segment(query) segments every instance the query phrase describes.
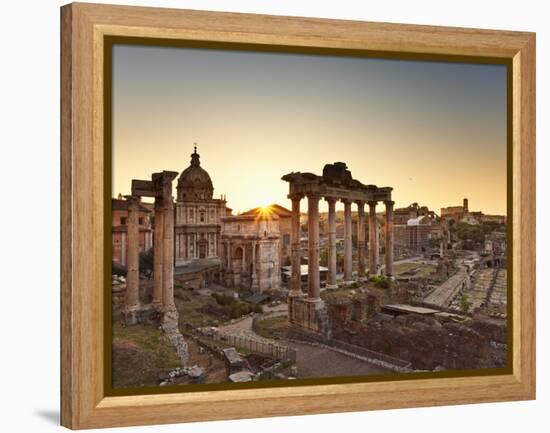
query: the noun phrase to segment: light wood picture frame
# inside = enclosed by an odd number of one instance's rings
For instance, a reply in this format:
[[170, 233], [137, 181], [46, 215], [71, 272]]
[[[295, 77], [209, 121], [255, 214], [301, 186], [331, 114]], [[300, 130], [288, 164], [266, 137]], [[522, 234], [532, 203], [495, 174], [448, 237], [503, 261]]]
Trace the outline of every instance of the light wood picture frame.
[[[61, 425], [76, 429], [308, 414], [533, 399], [535, 395], [535, 33], [288, 17], [74, 3], [61, 7]], [[343, 52], [363, 52], [386, 57], [415, 58], [418, 54], [424, 59], [440, 56], [483, 61], [489, 58], [509, 61], [511, 76], [509, 135], [511, 139], [510, 181], [513, 199], [508, 207], [512, 224], [512, 301], [509, 307], [512, 326], [509, 330], [512, 344], [511, 373], [448, 377], [404, 378], [394, 380], [273, 387], [109, 396], [105, 393], [105, 304], [104, 277], [109, 260], [105, 261], [104, 238], [111, 221], [105, 210], [105, 174], [111, 158], [104, 150], [105, 40], [109, 37], [128, 37], [246, 45], [250, 47], [282, 46], [289, 50], [339, 50]]]

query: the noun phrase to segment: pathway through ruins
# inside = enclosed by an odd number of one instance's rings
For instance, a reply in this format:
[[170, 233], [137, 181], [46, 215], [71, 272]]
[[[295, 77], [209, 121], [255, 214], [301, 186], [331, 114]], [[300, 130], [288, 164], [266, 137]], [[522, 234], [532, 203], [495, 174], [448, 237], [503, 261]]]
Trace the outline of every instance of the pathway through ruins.
[[468, 276], [466, 267], [461, 267], [458, 271], [443, 283], [440, 285], [424, 299], [424, 303], [439, 307], [448, 307], [452, 300], [462, 287], [464, 281]]
[[[326, 347], [316, 346], [305, 343], [284, 340], [280, 341], [267, 339], [255, 333], [252, 328], [253, 318], [249, 316], [241, 320], [227, 325], [219, 326], [220, 332], [256, 339], [258, 341], [282, 344], [298, 351], [296, 364], [298, 368], [298, 378], [334, 377], [337, 376], [358, 376], [393, 373], [392, 371], [346, 354], [332, 350]], [[279, 314], [287, 311], [287, 304], [281, 304], [275, 307], [264, 307], [265, 313]]]

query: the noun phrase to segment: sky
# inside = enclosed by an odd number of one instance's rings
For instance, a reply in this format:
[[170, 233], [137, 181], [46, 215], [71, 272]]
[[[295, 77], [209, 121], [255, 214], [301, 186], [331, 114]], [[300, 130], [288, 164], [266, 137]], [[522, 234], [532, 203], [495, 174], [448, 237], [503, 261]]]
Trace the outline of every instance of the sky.
[[[441, 207], [459, 205], [467, 196], [470, 209], [492, 214], [506, 214], [506, 68], [502, 65], [489, 65], [366, 58], [128, 45], [115, 45], [113, 49], [113, 177], [112, 195], [129, 194], [131, 179], [150, 179], [151, 173], [164, 170], [181, 172], [188, 166], [195, 141], [201, 158], [201, 165], [210, 175], [214, 185], [214, 196], [226, 195], [228, 206], [237, 212], [274, 202], [290, 208], [287, 184], [280, 177], [292, 171], [311, 172], [321, 175], [324, 164], [343, 160], [354, 178], [364, 183], [392, 187], [396, 208], [417, 202], [439, 213]], [[302, 200], [302, 211], [307, 209], [306, 200]], [[326, 204], [321, 202], [321, 211], [326, 210]]]

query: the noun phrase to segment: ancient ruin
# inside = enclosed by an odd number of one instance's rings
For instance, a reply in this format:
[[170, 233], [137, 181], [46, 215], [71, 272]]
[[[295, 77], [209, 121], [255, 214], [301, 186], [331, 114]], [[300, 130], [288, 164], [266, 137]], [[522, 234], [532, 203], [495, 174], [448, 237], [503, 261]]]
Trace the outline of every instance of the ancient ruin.
[[280, 236], [279, 231], [279, 216], [266, 213], [258, 215], [248, 215], [228, 216], [223, 218], [221, 276], [221, 280], [230, 287], [250, 287], [252, 291], [258, 291], [275, 290], [280, 288], [280, 274], [279, 251]]
[[[472, 214], [464, 215], [465, 209], [440, 217], [426, 207], [415, 204], [394, 210], [391, 187], [368, 186], [353, 178], [345, 163], [325, 164], [322, 175], [294, 172], [281, 177], [289, 186], [290, 211], [277, 203], [233, 215], [224, 196], [214, 200], [212, 178], [200, 165], [200, 157], [195, 147], [190, 164], [178, 178], [176, 202], [172, 194], [172, 185], [179, 173], [167, 171], [152, 174], [151, 180], [132, 180], [131, 194], [113, 201], [113, 252], [113, 266], [124, 266], [125, 276], [113, 274], [113, 308], [121, 318], [127, 341], [116, 349], [117, 356], [134, 356], [131, 333], [149, 333], [148, 345], [170, 346], [169, 352], [159, 352], [158, 357], [179, 359], [177, 367], [163, 370], [158, 380], [162, 386], [196, 383], [242, 382], [344, 374], [342, 365], [351, 365], [351, 374], [365, 374], [501, 367], [507, 363], [507, 304], [506, 237], [500, 220], [472, 223]], [[147, 271], [140, 268], [140, 259], [153, 260]], [[307, 213], [300, 213], [300, 200], [307, 199]], [[327, 202], [328, 212], [319, 212], [320, 199]], [[377, 204], [384, 203], [384, 210], [377, 215]], [[152, 198], [154, 203], [141, 202], [141, 198]], [[454, 224], [450, 216], [463, 217]], [[343, 210], [337, 210], [337, 202], [343, 203]]]
[[140, 316], [147, 312], [141, 307], [139, 299], [139, 261], [138, 238], [138, 221], [137, 217], [141, 197], [154, 197], [155, 224], [154, 229], [154, 283], [152, 307], [159, 323], [183, 360], [187, 359], [187, 352], [186, 345], [178, 328], [178, 313], [174, 301], [174, 209], [172, 191], [172, 182], [177, 175], [176, 172], [164, 171], [159, 173], [153, 173], [152, 180], [132, 180], [131, 195], [126, 197], [128, 201], [128, 260], [124, 316], [127, 324], [135, 324], [140, 321]]
[[[354, 283], [352, 264], [352, 221], [351, 212], [352, 202], [358, 206], [358, 229], [357, 233], [358, 259], [357, 280], [364, 280], [366, 276], [365, 237], [365, 203], [369, 204], [369, 273], [375, 275], [378, 271], [378, 238], [376, 234], [376, 206], [380, 200], [386, 205], [385, 243], [385, 274], [391, 276], [393, 272], [393, 231], [392, 227], [394, 203], [391, 198], [392, 187], [378, 187], [374, 185], [365, 185], [353, 178], [344, 162], [324, 165], [322, 177], [311, 173], [293, 172], [282, 177], [289, 185], [289, 197], [292, 202], [292, 271], [291, 288], [289, 296], [289, 320], [292, 324], [310, 331], [322, 333], [326, 327], [324, 304], [320, 296], [319, 249], [319, 202], [323, 197], [329, 204], [329, 266], [327, 288], [336, 288], [336, 245], [335, 206], [337, 201], [342, 201], [345, 210], [344, 265], [344, 286]], [[302, 296], [300, 266], [300, 202], [306, 196], [308, 201], [308, 291], [306, 297]]]

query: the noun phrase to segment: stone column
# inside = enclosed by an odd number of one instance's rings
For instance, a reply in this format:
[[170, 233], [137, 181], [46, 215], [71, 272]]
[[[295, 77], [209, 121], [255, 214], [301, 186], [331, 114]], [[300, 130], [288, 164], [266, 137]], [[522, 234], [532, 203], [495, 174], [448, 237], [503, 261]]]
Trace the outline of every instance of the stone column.
[[328, 279], [326, 287], [329, 289], [334, 289], [338, 287], [336, 281], [336, 268], [337, 262], [336, 239], [336, 214], [335, 210], [336, 198], [327, 198], [325, 199], [328, 203], [328, 227], [329, 236], [328, 243]]
[[344, 204], [344, 285], [349, 285], [353, 283], [352, 266], [352, 227], [351, 204], [350, 200], [341, 199]]
[[311, 301], [315, 301], [320, 300], [320, 281], [319, 258], [319, 195], [311, 193], [307, 195], [308, 201], [308, 276], [308, 299]]
[[136, 196], [126, 196], [128, 206], [127, 229], [128, 242], [127, 257], [127, 272], [125, 302], [125, 314], [127, 324], [133, 324], [137, 323], [137, 312], [140, 308], [139, 291], [139, 228], [138, 219], [140, 198]]
[[378, 241], [377, 230], [376, 213], [376, 209], [377, 201], [368, 201], [369, 209], [369, 271], [371, 276], [376, 275], [378, 266]]
[[165, 192], [163, 199], [164, 209], [164, 216], [163, 220], [164, 224], [163, 241], [163, 303], [164, 311], [176, 311], [173, 293], [174, 289], [174, 211], [173, 198], [171, 194], [171, 181], [169, 184], [170, 190]]
[[154, 247], [153, 251], [154, 269], [153, 307], [158, 311], [162, 309], [163, 301], [163, 270], [164, 240], [164, 215], [162, 198], [157, 197], [155, 198], [154, 211], [155, 220], [154, 227]]
[[241, 272], [242, 274], [246, 274], [248, 271], [246, 265], [246, 244], [245, 242], [242, 246], [242, 259]]
[[388, 277], [393, 275], [394, 248], [393, 216], [393, 211], [394, 201], [385, 201], [386, 210], [385, 223], [385, 273]]
[[231, 241], [232, 240], [228, 239], [226, 244], [227, 246], [226, 250], [227, 254], [226, 258], [227, 262], [226, 268], [225, 279], [226, 285], [231, 286], [233, 285], [233, 280], [232, 259], [232, 248]]
[[180, 236], [179, 234], [175, 234], [175, 254], [176, 262], [180, 257]]
[[357, 201], [358, 211], [357, 239], [358, 257], [358, 275], [359, 281], [364, 281], [366, 272], [365, 249], [365, 218], [364, 201]]
[[252, 278], [251, 283], [253, 291], [258, 289], [258, 281], [256, 267], [256, 242], [255, 240], [252, 244]]
[[291, 288], [290, 295], [298, 296], [301, 292], [301, 258], [300, 235], [300, 202], [302, 198], [301, 195], [291, 196], [292, 203], [291, 236]]

